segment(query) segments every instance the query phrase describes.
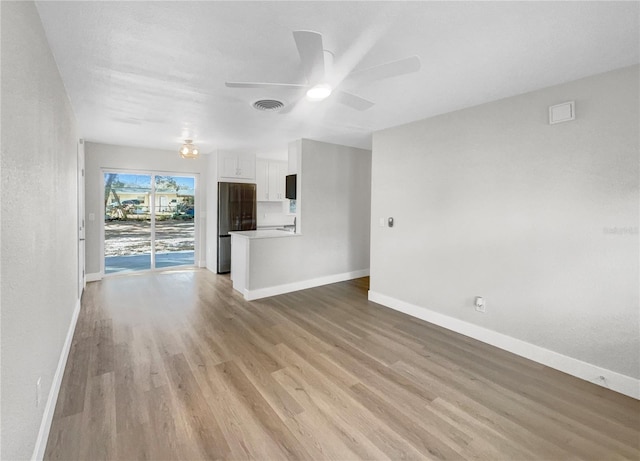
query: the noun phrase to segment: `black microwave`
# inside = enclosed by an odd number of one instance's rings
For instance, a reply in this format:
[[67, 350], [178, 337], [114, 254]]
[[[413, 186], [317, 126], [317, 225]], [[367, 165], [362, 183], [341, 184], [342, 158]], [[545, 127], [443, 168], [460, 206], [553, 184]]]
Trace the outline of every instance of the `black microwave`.
[[286, 178], [285, 198], [290, 199], [295, 200], [296, 198], [296, 189], [297, 187], [296, 174], [291, 174], [293, 175], [287, 175]]

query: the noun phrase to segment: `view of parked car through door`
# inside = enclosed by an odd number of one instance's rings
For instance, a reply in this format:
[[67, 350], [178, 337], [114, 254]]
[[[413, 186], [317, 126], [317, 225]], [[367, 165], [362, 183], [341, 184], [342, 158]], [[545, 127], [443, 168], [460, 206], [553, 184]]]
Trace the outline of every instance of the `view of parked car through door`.
[[115, 172], [104, 172], [105, 193], [104, 242], [105, 274], [190, 265], [195, 265], [194, 251], [195, 247], [195, 177], [189, 176], [150, 174], [138, 174]]

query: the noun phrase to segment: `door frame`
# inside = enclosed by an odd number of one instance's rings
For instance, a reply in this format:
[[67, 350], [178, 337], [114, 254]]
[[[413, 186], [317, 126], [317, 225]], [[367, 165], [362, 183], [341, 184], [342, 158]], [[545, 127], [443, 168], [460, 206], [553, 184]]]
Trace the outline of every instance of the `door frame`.
[[78, 248], [78, 299], [81, 299], [84, 290], [86, 286], [86, 242], [85, 238], [86, 234], [85, 211], [86, 206], [85, 183], [85, 152], [84, 139], [79, 138], [77, 144], [77, 212]]
[[[101, 212], [100, 229], [100, 273], [102, 278], [107, 277], [136, 274], [148, 272], [171, 270], [182, 268], [200, 267], [200, 256], [201, 237], [200, 224], [202, 216], [201, 199], [201, 193], [199, 185], [200, 179], [200, 174], [198, 173], [155, 170], [144, 170], [100, 167], [101, 187], [101, 193], [100, 208]], [[153, 180], [155, 176], [163, 176], [194, 177], [194, 201], [194, 264], [190, 265], [155, 268], [155, 246], [151, 245], [151, 269], [145, 269], [133, 272], [124, 272], [109, 274], [105, 274], [105, 223], [104, 178], [105, 173], [112, 173], [138, 175], [147, 175], [152, 177]], [[150, 199], [152, 205], [151, 236], [151, 242], [155, 243], [155, 187], [152, 187]]]

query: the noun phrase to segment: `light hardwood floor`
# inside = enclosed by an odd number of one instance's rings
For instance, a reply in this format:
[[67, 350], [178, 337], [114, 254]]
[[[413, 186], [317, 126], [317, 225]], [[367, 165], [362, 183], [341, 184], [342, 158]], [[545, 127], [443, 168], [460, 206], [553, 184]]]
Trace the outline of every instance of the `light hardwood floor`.
[[640, 459], [640, 402], [367, 301], [367, 278], [247, 303], [232, 287], [229, 278], [201, 270], [110, 278], [87, 286], [52, 425], [45, 458], [52, 460], [106, 460], [293, 459], [334, 460], [381, 459], [592, 460]]

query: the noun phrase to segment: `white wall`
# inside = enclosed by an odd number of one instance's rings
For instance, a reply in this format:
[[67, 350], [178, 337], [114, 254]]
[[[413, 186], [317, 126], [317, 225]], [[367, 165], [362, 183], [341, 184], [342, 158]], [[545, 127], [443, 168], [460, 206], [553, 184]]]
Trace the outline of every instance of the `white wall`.
[[[100, 273], [102, 257], [101, 238], [104, 202], [104, 181], [101, 169], [122, 169], [146, 172], [164, 172], [190, 174], [199, 174], [196, 196], [196, 223], [199, 227], [200, 243], [196, 260], [205, 262], [206, 235], [205, 224], [208, 216], [206, 202], [207, 175], [209, 158], [205, 155], [197, 159], [183, 159], [179, 157], [176, 144], [176, 151], [171, 151], [125, 146], [119, 146], [97, 143], [87, 142], [85, 147], [86, 195], [86, 273], [92, 275]], [[91, 213], [96, 217], [92, 222], [89, 218]]]
[[[77, 175], [77, 141], [76, 122], [34, 4], [30, 2], [1, 2], [1, 117], [2, 135], [1, 179], [2, 191], [0, 199], [2, 213], [1, 232], [1, 306], [2, 312], [1, 337], [1, 447], [0, 458], [8, 460], [28, 459], [32, 456], [45, 409], [65, 340], [77, 305]], [[41, 376], [42, 400], [36, 408], [36, 380]]]
[[303, 139], [301, 145], [301, 160], [299, 185], [301, 189], [301, 216], [298, 221], [304, 222], [303, 235], [289, 238], [257, 239], [250, 241], [251, 260], [249, 282], [249, 290], [261, 289], [359, 271], [367, 271], [369, 267], [369, 235], [371, 183], [371, 151]]
[[212, 272], [217, 273], [217, 240], [218, 236], [217, 227], [217, 212], [218, 192], [217, 188], [218, 164], [218, 153], [213, 153], [208, 156], [208, 161], [206, 175], [208, 187], [206, 189], [206, 203], [209, 204], [205, 219], [205, 226], [206, 264], [206, 268]]
[[[629, 377], [640, 378], [638, 187], [639, 117], [638, 65], [378, 132], [373, 137], [371, 272], [371, 293], [385, 297], [388, 304], [407, 305], [466, 322]], [[548, 106], [575, 99], [577, 116], [575, 121], [549, 126]], [[473, 302], [476, 295], [486, 297], [487, 313], [474, 312]], [[394, 216], [396, 227], [378, 227], [378, 218]]]

